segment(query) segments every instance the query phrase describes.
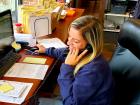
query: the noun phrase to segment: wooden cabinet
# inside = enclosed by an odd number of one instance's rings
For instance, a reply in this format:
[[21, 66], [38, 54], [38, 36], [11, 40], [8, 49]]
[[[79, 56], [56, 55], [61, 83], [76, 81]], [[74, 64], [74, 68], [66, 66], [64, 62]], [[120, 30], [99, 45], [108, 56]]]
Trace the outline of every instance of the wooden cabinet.
[[104, 18], [105, 4], [105, 0], [72, 0], [72, 7], [80, 8], [84, 8], [85, 10], [85, 14], [89, 14], [93, 15], [98, 18], [99, 18], [99, 19], [103, 24]]

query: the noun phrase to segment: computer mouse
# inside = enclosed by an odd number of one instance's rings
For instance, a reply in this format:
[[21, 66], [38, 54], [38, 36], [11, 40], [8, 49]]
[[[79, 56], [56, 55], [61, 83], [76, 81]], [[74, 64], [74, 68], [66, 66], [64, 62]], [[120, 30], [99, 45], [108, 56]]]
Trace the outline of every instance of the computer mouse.
[[28, 50], [35, 52], [33, 51], [38, 50], [40, 49], [37, 47], [32, 47]]
[[37, 52], [26, 49], [24, 50], [26, 51], [25, 54], [28, 55], [39, 55], [39, 53]]

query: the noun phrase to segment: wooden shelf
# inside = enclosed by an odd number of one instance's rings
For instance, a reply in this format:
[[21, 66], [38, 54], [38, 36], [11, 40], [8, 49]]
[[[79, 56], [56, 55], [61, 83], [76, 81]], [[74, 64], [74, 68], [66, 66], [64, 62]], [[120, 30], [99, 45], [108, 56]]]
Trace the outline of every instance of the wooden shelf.
[[129, 13], [124, 14], [120, 14], [110, 13], [106, 13], [105, 16], [110, 16], [123, 17], [128, 17], [126, 18], [130, 17], [134, 17], [131, 15], [129, 15]]
[[[115, 14], [115, 13], [107, 13], [105, 15], [107, 20], [107, 19], [108, 16], [113, 16], [111, 17], [112, 19], [116, 19], [117, 18], [118, 21], [119, 19], [124, 18], [124, 21], [125, 19], [130, 17], [130, 18], [133, 17], [132, 15], [129, 15], [129, 13], [126, 13], [126, 14]], [[106, 32], [120, 32], [120, 29], [104, 29], [104, 31], [106, 31]], [[120, 18], [118, 19], [118, 18]]]
[[109, 29], [104, 29], [104, 31], [109, 32], [120, 32], [120, 29], [113, 29], [115, 30], [111, 29], [113, 30]]

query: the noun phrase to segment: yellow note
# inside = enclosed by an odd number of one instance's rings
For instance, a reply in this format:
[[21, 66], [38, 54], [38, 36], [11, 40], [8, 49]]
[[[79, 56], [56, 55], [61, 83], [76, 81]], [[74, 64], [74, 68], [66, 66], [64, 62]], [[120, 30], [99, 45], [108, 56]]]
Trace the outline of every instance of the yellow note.
[[0, 85], [0, 91], [4, 93], [8, 92], [9, 91], [14, 89], [15, 88], [8, 83], [4, 83]]
[[47, 59], [45, 58], [37, 58], [31, 57], [27, 57], [22, 61], [28, 63], [41, 64], [45, 64], [45, 63]]
[[21, 45], [17, 43], [14, 41], [15, 42], [11, 42], [13, 43], [11, 44], [13, 48], [17, 51], [21, 49]]

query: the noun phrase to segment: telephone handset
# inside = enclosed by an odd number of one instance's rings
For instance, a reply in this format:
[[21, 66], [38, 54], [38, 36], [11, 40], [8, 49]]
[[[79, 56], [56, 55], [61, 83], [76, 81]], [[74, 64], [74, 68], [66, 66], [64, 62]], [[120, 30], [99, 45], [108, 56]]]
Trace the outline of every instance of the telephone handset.
[[91, 45], [89, 44], [88, 43], [85, 49], [89, 50], [88, 51], [88, 52], [92, 52], [93, 50]]
[[[92, 52], [93, 50], [91, 45], [90, 44], [87, 44], [86, 48], [85, 46], [85, 49], [81, 50], [78, 55], [86, 49], [88, 50], [88, 52]], [[63, 53], [64, 57], [66, 57], [69, 51], [69, 49], [66, 49], [65, 53], [64, 54]]]

